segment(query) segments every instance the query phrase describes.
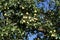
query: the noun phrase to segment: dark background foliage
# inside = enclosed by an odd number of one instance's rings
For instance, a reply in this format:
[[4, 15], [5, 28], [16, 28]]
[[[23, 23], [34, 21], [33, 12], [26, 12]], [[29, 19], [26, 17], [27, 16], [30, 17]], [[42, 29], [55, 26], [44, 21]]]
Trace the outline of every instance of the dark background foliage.
[[[35, 5], [37, 4], [35, 2], [39, 1], [38, 2], [42, 1], [40, 2], [45, 2], [40, 0], [35, 1], [34, 3], [34, 0], [30, 1], [32, 0], [0, 0], [0, 40], [23, 40], [25, 36], [25, 39], [28, 40], [27, 37], [28, 39], [27, 35], [29, 34], [26, 35], [24, 35], [28, 32], [29, 33], [29, 32], [33, 34], [36, 34], [34, 32], [36, 29], [37, 33], [42, 32], [43, 33], [42, 36], [44, 33], [44, 38], [42, 39], [40, 38], [42, 40], [46, 40], [48, 37], [48, 40], [54, 40], [52, 39], [56, 40], [59, 40], [60, 38], [60, 1], [59, 0], [55, 0], [55, 9], [56, 7], [55, 11], [53, 10], [49, 10], [47, 11], [46, 9], [44, 10], [45, 7], [41, 8], [42, 9], [38, 8], [39, 7]], [[35, 40], [39, 40], [39, 38], [36, 38]]]

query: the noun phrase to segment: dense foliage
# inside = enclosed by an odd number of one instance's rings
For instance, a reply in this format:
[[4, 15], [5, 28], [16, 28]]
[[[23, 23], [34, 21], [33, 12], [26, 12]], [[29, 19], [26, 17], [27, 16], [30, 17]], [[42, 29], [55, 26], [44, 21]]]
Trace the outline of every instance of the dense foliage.
[[39, 39], [44, 40], [54, 40], [52, 39], [56, 40], [60, 40], [60, 0], [31, 0], [33, 1], [29, 0], [0, 0], [0, 40], [41, 40]]

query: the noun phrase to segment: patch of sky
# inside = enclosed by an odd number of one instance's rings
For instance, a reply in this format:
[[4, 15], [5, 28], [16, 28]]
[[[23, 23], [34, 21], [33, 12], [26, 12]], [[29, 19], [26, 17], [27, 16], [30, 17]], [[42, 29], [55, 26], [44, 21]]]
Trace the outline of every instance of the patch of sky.
[[34, 0], [36, 7], [44, 10], [44, 14], [45, 13], [50, 10], [55, 10], [55, 0], [44, 0], [43, 2], [39, 2], [36, 0]]
[[42, 32], [37, 32], [35, 29], [34, 33], [29, 32], [26, 36], [27, 36], [27, 39], [24, 37], [24, 40], [29, 40], [33, 40], [39, 36], [39, 38], [43, 39], [44, 37], [44, 33]]
[[0, 19], [4, 19], [3, 13], [0, 11]]

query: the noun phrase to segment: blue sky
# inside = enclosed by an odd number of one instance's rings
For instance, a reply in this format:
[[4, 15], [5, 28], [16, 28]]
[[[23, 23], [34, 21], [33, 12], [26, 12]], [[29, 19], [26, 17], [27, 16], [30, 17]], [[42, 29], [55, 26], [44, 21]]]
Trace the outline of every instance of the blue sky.
[[45, 13], [50, 10], [55, 10], [55, 1], [49, 0], [44, 0], [44, 2], [37, 2], [37, 0], [34, 0], [36, 7], [41, 9], [42, 7]]
[[4, 19], [3, 13], [1, 11], [0, 13], [0, 18], [3, 19]]
[[36, 30], [35, 29], [34, 34], [30, 32], [29, 31], [27, 35], [26, 33], [27, 39], [24, 38], [24, 40], [33, 40], [38, 37], [36, 36], [39, 36], [42, 40], [44, 37], [44, 33], [42, 32], [38, 32], [38, 34]]

